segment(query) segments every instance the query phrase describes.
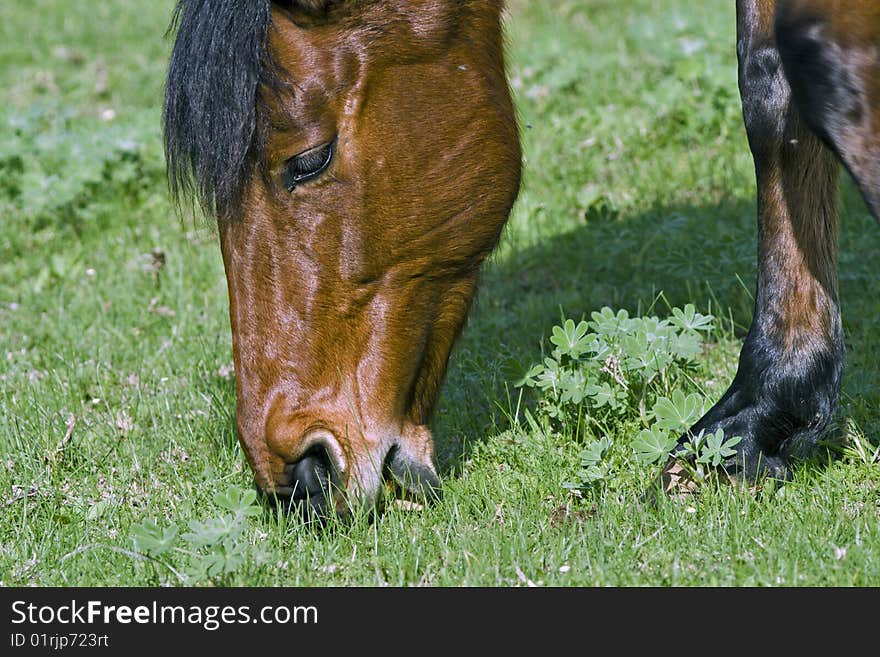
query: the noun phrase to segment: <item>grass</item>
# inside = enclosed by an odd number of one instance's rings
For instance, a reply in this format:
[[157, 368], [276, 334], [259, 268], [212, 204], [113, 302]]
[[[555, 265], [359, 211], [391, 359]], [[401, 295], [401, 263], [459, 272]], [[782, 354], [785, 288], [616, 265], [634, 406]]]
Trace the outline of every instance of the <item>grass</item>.
[[[730, 2], [669, 0], [660, 13], [649, 0], [538, 3], [515, 0], [509, 14], [510, 71], [523, 132], [526, 166], [524, 186], [499, 249], [484, 270], [481, 291], [453, 358], [433, 426], [445, 483], [445, 499], [418, 513], [397, 508], [318, 531], [267, 512], [248, 519], [243, 539], [249, 558], [232, 574], [195, 582], [233, 585], [636, 586], [859, 586], [880, 584], [880, 463], [874, 451], [880, 432], [880, 341], [874, 328], [880, 313], [880, 232], [848, 180], [842, 184], [841, 291], [848, 361], [837, 424], [847, 449], [839, 458], [803, 468], [782, 488], [757, 492], [711, 484], [694, 496], [647, 507], [639, 500], [649, 469], [624, 472], [610, 484], [576, 494], [562, 486], [577, 477], [585, 438], [569, 428], [546, 432], [526, 422], [515, 379], [546, 351], [551, 328], [563, 315], [578, 318], [604, 306], [661, 314], [689, 302], [721, 319], [695, 375], [706, 395], [717, 399], [734, 373], [739, 345], [750, 320], [755, 273], [754, 173], [742, 126], [736, 87], [734, 10]], [[171, 571], [133, 554], [132, 528], [148, 518], [182, 527], [220, 515], [213, 496], [232, 485], [248, 488], [251, 479], [233, 429], [234, 390], [225, 285], [215, 233], [208, 227], [175, 217], [166, 192], [159, 120], [171, 1], [135, 4], [114, 0], [86, 8], [49, 0], [6, 10], [0, 29], [0, 223], [0, 581], [5, 585], [149, 585], [180, 582]]]

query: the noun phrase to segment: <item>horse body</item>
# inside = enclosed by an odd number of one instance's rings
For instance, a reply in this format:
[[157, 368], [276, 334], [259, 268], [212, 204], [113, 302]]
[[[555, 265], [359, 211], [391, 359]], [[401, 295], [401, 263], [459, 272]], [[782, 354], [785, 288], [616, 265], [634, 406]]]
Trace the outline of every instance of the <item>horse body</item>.
[[875, 217], [880, 217], [880, 93], [880, 4], [869, 0], [786, 0], [780, 3], [775, 23], [778, 46], [796, 106], [808, 125], [841, 160], [853, 177]]
[[[165, 92], [166, 149], [173, 190], [193, 193], [217, 219], [228, 284], [236, 377], [238, 434], [262, 491], [319, 512], [346, 509], [354, 497], [373, 504], [386, 475], [408, 490], [434, 491], [439, 487], [428, 424], [451, 352], [476, 290], [479, 267], [496, 244], [520, 186], [520, 144], [504, 66], [500, 0], [287, 0], [184, 0], [178, 6], [179, 27]], [[837, 291], [837, 158], [846, 164], [876, 215], [880, 203], [878, 43], [880, 12], [871, 1], [738, 0], [737, 47], [743, 114], [757, 176], [759, 234], [756, 309], [731, 388], [689, 432], [722, 430], [743, 437], [727, 467], [754, 478], [765, 472], [786, 477], [791, 463], [812, 448], [833, 415], [845, 356]]]

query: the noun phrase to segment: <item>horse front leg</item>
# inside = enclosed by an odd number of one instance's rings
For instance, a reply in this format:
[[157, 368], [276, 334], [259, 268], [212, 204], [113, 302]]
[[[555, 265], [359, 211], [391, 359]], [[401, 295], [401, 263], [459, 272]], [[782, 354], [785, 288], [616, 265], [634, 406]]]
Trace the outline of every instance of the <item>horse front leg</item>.
[[835, 157], [808, 128], [793, 105], [774, 36], [774, 2], [767, 0], [739, 0], [737, 4], [737, 42], [739, 81], [744, 120], [756, 170], [759, 237], [757, 283], [753, 321], [742, 349], [736, 376], [726, 393], [688, 432], [694, 435], [723, 429], [726, 437], [741, 436], [736, 455], [723, 464], [729, 473], [753, 480], [764, 474], [787, 479], [793, 462], [812, 451], [834, 413], [844, 361], [844, 349], [837, 289], [837, 187], [839, 167]]

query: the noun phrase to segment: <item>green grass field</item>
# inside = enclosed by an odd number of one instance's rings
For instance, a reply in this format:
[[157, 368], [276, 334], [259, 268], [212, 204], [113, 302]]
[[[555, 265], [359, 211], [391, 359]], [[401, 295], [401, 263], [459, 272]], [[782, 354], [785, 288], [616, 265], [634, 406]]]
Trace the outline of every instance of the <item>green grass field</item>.
[[[834, 435], [843, 443], [835, 458], [804, 466], [787, 485], [751, 491], [710, 482], [693, 495], [644, 504], [640, 495], [657, 470], [626, 458], [626, 442], [643, 427], [632, 419], [585, 430], [569, 417], [554, 425], [534, 420], [535, 392], [512, 383], [549, 351], [551, 329], [564, 316], [579, 319], [604, 306], [663, 317], [687, 303], [717, 318], [706, 347], [677, 385], [716, 400], [735, 372], [738, 349], [750, 320], [755, 276], [755, 189], [736, 88], [734, 7], [726, 0], [652, 2], [599, 0], [511, 1], [508, 23], [510, 73], [521, 123], [526, 163], [524, 187], [497, 252], [486, 266], [478, 299], [454, 355], [433, 425], [445, 488], [444, 500], [419, 512], [396, 507], [319, 530], [269, 512], [248, 516], [233, 545], [238, 565], [220, 576], [198, 570], [212, 550], [181, 541], [154, 561], [135, 549], [132, 534], [148, 518], [183, 531], [224, 515], [214, 497], [232, 485], [250, 488], [251, 476], [234, 434], [234, 391], [225, 283], [215, 230], [204, 222], [176, 216], [168, 198], [161, 145], [160, 108], [170, 42], [163, 38], [173, 3], [37, 1], [4, 5], [0, 31], [0, 491], [0, 585], [63, 585], [518, 586], [875, 586], [880, 585], [880, 337], [880, 232], [848, 179], [842, 183], [841, 290], [848, 361]], [[581, 451], [606, 435], [618, 449], [613, 475], [577, 491], [564, 486], [581, 478]]]

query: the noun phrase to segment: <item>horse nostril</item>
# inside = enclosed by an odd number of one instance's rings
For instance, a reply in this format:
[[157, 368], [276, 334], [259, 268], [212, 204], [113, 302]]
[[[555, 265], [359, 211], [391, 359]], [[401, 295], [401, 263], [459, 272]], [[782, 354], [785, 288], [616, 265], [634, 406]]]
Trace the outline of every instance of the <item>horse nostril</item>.
[[311, 500], [313, 504], [330, 494], [330, 488], [335, 484], [335, 473], [326, 448], [320, 445], [314, 447], [298, 461], [287, 466], [285, 471], [289, 480], [289, 486], [293, 489], [292, 500]]
[[384, 469], [386, 473], [390, 473], [393, 479], [398, 485], [402, 493], [411, 494], [428, 499], [439, 500], [442, 496], [442, 490], [441, 483], [434, 470], [426, 464], [408, 460], [399, 446], [394, 446], [389, 452], [385, 460]]

